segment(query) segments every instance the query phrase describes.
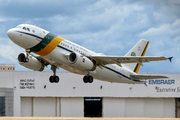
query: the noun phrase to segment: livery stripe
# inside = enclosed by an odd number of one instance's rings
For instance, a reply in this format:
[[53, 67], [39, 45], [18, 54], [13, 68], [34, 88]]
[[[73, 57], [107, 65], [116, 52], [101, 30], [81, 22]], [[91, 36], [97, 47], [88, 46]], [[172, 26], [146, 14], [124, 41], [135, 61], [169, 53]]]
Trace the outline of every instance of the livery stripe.
[[52, 39], [46, 47], [41, 50], [37, 52], [34, 53], [41, 55], [39, 56], [43, 56], [47, 55], [55, 49], [59, 44], [61, 42], [64, 40], [65, 40], [65, 39], [58, 36], [56, 36], [56, 37]]
[[57, 36], [51, 33], [48, 33], [42, 40], [40, 43], [30, 49], [30, 51], [35, 53], [41, 56], [43, 56], [47, 55], [55, 49], [59, 44], [61, 42], [66, 39], [63, 38], [58, 36]]
[[137, 64], [135, 69], [134, 72], [137, 73], [138, 73], [138, 72], [140, 68], [140, 64]]
[[[148, 41], [146, 45], [146, 46], [141, 55], [142, 56], [144, 56], [148, 47], [149, 43]], [[139, 73], [138, 72], [140, 68], [140, 64], [137, 64], [134, 70], [135, 73]]]
[[141, 56], [144, 56], [148, 47], [149, 43], [150, 42], [148, 42]]
[[36, 35], [29, 33], [18, 31], [17, 32], [21, 33], [35, 37], [42, 40], [43, 38], [40, 37]]
[[70, 52], [74, 52], [70, 50], [59, 45], [58, 46], [58, 47]]
[[133, 81], [138, 82], [145, 82], [143, 81], [132, 79], [129, 77], [117, 71], [106, 66], [103, 68], [105, 68], [120, 75], [121, 75], [121, 76]]
[[30, 49], [31, 52], [38, 52], [47, 46], [56, 35], [52, 34], [53, 33], [48, 33], [42, 40], [42, 41], [35, 46]]

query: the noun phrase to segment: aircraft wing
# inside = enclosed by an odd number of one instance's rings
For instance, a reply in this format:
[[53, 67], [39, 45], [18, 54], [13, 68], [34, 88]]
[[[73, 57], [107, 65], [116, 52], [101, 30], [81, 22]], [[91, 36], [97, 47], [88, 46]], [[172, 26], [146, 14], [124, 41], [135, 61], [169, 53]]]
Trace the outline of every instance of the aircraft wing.
[[50, 64], [53, 64], [55, 62], [53, 61], [48, 61], [43, 58], [40, 56], [36, 56], [32, 54], [29, 54], [32, 56], [36, 58], [37, 59], [46, 66]]
[[153, 75], [131, 75], [129, 76], [133, 79], [139, 80], [144, 79], [155, 79], [168, 78], [167, 76]]
[[116, 64], [120, 66], [121, 66], [121, 63], [138, 63], [142, 65], [143, 62], [158, 61], [170, 59], [168, 60], [172, 61], [170, 60], [174, 57], [169, 57], [169, 58], [161, 56], [162, 57], [156, 57], [140, 56], [89, 56], [90, 58], [95, 60], [98, 66], [99, 65], [114, 64]]

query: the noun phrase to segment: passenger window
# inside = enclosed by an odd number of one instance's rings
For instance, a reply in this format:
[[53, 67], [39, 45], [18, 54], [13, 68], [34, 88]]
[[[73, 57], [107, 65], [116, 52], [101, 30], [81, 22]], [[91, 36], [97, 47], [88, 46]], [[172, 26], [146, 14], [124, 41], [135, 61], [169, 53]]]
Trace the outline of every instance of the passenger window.
[[24, 30], [26, 30], [26, 27], [23, 27]]
[[27, 28], [28, 31], [31, 31], [29, 30], [31, 29]]

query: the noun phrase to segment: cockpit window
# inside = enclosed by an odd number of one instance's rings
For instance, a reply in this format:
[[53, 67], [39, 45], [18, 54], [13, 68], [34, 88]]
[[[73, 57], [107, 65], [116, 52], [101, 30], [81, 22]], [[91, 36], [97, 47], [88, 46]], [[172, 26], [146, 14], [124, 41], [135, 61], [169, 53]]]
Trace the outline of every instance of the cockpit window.
[[28, 31], [31, 31], [29, 30], [31, 29], [27, 28]]
[[24, 30], [26, 30], [26, 27], [23, 27]]

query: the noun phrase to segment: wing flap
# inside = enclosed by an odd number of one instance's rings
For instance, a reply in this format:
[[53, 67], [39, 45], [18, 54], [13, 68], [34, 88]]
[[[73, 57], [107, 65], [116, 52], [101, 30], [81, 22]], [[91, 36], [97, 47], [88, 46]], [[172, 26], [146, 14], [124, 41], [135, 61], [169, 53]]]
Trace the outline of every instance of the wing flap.
[[155, 75], [131, 75], [129, 76], [133, 79], [139, 80], [146, 79], [155, 79], [168, 78], [167, 76]]

